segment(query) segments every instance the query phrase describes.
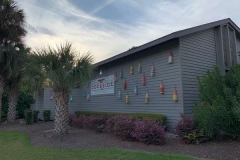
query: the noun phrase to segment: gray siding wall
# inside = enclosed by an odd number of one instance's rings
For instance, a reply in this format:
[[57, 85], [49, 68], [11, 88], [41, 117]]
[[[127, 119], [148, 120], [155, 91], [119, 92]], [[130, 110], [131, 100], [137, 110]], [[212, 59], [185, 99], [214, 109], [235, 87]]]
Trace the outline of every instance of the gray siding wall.
[[236, 46], [237, 50], [238, 59], [238, 63], [240, 63], [240, 56], [239, 55], [240, 53], [239, 54], [238, 52], [240, 52], [240, 37], [239, 39], [237, 36], [236, 41]]
[[54, 120], [55, 114], [55, 106], [54, 99], [52, 99], [51, 101], [50, 96], [52, 92], [52, 88], [44, 88], [44, 110], [49, 110], [51, 111], [51, 115], [50, 119], [53, 120]]
[[[97, 75], [95, 78], [103, 77], [109, 75], [113, 75], [116, 71], [118, 74], [122, 68], [123, 74], [127, 81], [127, 89], [126, 91], [122, 89], [124, 79], [120, 79], [118, 76], [118, 80], [115, 84], [115, 94], [107, 95], [94, 96], [90, 97], [90, 101], [87, 101], [82, 95], [83, 90], [78, 90], [74, 91], [74, 95], [72, 105], [70, 101], [70, 105], [69, 110], [72, 114], [76, 111], [92, 111], [113, 112], [130, 113], [134, 112], [139, 113], [161, 113], [167, 115], [167, 123], [172, 129], [179, 118], [179, 113], [183, 112], [182, 101], [182, 89], [180, 69], [179, 52], [179, 42], [180, 41], [176, 40], [167, 44], [155, 47], [151, 49], [146, 50], [137, 54], [136, 56], [122, 59], [106, 66], [103, 66], [103, 75], [101, 76]], [[142, 62], [142, 71], [145, 72], [147, 84], [144, 86], [141, 85], [142, 74], [137, 73], [139, 60]], [[177, 103], [172, 101], [172, 94], [175, 87], [177, 88], [179, 99]], [[160, 96], [159, 90], [160, 80], [164, 82], [165, 94]], [[172, 64], [168, 64], [168, 54], [170, 50], [172, 50], [174, 59]], [[150, 76], [151, 67], [154, 61], [155, 69], [155, 77]], [[148, 91], [150, 98], [150, 103], [145, 105], [145, 96]], [[139, 94], [137, 95], [134, 94], [134, 88], [136, 81], [139, 88]], [[125, 104], [125, 96], [128, 91], [130, 99], [130, 104]], [[130, 65], [133, 64], [134, 68], [134, 75], [130, 75]], [[117, 94], [120, 89], [122, 92], [122, 98], [120, 101]], [[90, 91], [88, 88], [88, 94]]]
[[38, 110], [39, 112], [38, 118], [41, 119], [43, 119], [42, 112], [43, 114], [44, 104], [44, 95], [43, 91], [39, 91], [35, 92], [35, 102], [32, 106], [33, 111], [34, 110]]
[[183, 93], [184, 109], [184, 113], [190, 115], [192, 114], [192, 109], [195, 101], [198, 102], [199, 100], [199, 96], [197, 76], [200, 76], [205, 74], [207, 70], [213, 69], [217, 62], [215, 42], [215, 35], [214, 28], [207, 30], [196, 33], [182, 37], [180, 39], [181, 64], [182, 73]]

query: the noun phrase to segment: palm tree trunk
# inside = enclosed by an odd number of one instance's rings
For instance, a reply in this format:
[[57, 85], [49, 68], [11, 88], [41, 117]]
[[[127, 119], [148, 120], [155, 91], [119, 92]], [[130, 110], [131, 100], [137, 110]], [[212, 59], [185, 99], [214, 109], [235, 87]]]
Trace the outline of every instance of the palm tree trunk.
[[18, 100], [19, 93], [19, 89], [17, 84], [14, 84], [10, 86], [9, 96], [8, 105], [8, 111], [7, 118], [8, 122], [15, 122], [16, 118], [16, 108]]
[[58, 134], [63, 135], [61, 134], [66, 134], [68, 133], [69, 119], [68, 110], [69, 92], [58, 92], [57, 94], [56, 92], [54, 97], [55, 103], [55, 133]]
[[0, 123], [1, 125], [2, 117], [2, 97], [4, 89], [5, 83], [4, 84], [4, 79], [2, 75], [0, 75]]

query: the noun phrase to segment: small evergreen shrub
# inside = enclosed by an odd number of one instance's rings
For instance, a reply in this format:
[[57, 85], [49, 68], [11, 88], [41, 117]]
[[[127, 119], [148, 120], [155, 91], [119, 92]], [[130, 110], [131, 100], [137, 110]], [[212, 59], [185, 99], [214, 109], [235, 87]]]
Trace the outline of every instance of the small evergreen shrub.
[[165, 132], [164, 127], [163, 127], [158, 123], [154, 121], [148, 120], [136, 120], [135, 124], [135, 128], [134, 129], [131, 133], [131, 136], [137, 140], [139, 141], [147, 144], [162, 145], [165, 143]]
[[112, 130], [114, 135], [118, 136], [123, 140], [132, 140], [130, 141], [134, 140], [134, 139], [131, 134], [131, 133], [134, 129], [135, 125], [135, 119], [132, 117], [131, 117], [124, 115], [119, 115], [115, 117], [115, 123]]
[[45, 122], [46, 122], [50, 121], [51, 111], [49, 110], [44, 110], [43, 113], [43, 117]]
[[27, 125], [29, 125], [33, 124], [33, 114], [32, 110], [26, 110], [25, 113], [25, 120]]
[[36, 123], [38, 121], [38, 117], [39, 111], [35, 110], [33, 112], [33, 123]]
[[185, 143], [190, 144], [198, 144], [208, 140], [210, 139], [204, 135], [203, 129], [199, 129], [194, 122], [194, 118], [189, 116], [187, 116], [183, 114], [181, 114], [181, 120], [177, 123], [176, 128], [176, 134], [181, 138], [182, 138]]

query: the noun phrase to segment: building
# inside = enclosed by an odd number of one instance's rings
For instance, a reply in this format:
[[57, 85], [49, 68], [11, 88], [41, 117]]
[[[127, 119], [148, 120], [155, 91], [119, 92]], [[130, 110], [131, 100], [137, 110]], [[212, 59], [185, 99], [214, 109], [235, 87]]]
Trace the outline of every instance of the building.
[[[183, 30], [173, 33], [120, 54], [95, 64], [100, 69], [93, 79], [91, 86], [81, 89], [74, 89], [71, 93], [72, 101], [69, 102], [69, 112], [82, 111], [122, 112], [123, 113], [133, 112], [146, 113], [159, 113], [167, 115], [167, 124], [171, 129], [180, 118], [180, 113], [191, 114], [194, 102], [199, 100], [198, 84], [197, 77], [205, 74], [207, 70], [211, 70], [215, 66], [219, 67], [221, 74], [223, 74], [233, 65], [240, 62], [240, 28], [230, 19], [222, 20]], [[36, 95], [36, 102], [33, 106], [33, 109], [40, 110], [40, 114], [44, 110], [52, 110], [51, 118], [54, 119], [54, 102], [51, 100], [52, 88], [45, 88], [43, 92]], [[175, 88], [178, 93], [178, 102], [173, 101], [173, 92]], [[164, 94], [160, 94], [160, 85], [161, 81], [164, 87]], [[146, 84], [142, 86], [142, 80], [144, 74], [146, 79]], [[145, 103], [146, 93], [149, 97], [149, 103]], [[129, 95], [129, 104], [126, 103], [125, 96]], [[173, 60], [172, 63], [169, 63], [169, 56], [172, 56]], [[136, 84], [138, 88], [138, 94], [135, 94]], [[127, 84], [124, 90], [124, 85], [125, 79]], [[154, 76], [150, 75], [155, 72]], [[120, 97], [119, 90], [121, 93], [121, 99]], [[102, 72], [101, 76], [99, 72]]]

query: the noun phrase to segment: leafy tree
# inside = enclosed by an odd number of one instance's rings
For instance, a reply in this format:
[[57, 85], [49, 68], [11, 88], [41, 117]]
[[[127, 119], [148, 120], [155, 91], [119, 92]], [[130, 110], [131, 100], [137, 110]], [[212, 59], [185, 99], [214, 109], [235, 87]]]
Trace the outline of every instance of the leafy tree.
[[[69, 119], [68, 110], [69, 94], [71, 89], [77, 85], [84, 86], [90, 82], [93, 69], [93, 65], [91, 64], [93, 61], [93, 57], [89, 53], [80, 56], [73, 48], [72, 45], [67, 43], [67, 44], [59, 46], [55, 49], [50, 47], [41, 49], [35, 51], [31, 61], [33, 67], [29, 67], [29, 73], [34, 74], [29, 77], [35, 77], [38, 83], [42, 83], [46, 86], [53, 87], [55, 106], [55, 134], [63, 134], [68, 133], [68, 127]], [[39, 79], [40, 75], [46, 78], [44, 79]]]

